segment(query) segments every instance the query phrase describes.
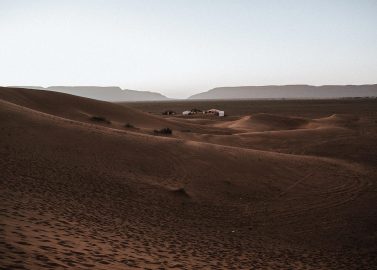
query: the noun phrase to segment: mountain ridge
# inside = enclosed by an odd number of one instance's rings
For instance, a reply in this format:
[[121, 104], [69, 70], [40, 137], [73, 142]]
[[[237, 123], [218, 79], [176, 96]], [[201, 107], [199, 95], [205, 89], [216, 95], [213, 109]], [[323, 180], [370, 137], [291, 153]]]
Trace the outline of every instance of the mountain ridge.
[[22, 88], [31, 89], [52, 91], [75, 95], [104, 101], [116, 102], [129, 101], [149, 101], [168, 100], [168, 98], [160, 93], [148, 91], [142, 91], [126, 89], [122, 89], [116, 86], [51, 86], [47, 87], [35, 86], [12, 86], [18, 88]]
[[311, 85], [299, 84], [297, 85], [275, 85], [253, 86], [218, 87], [211, 89], [207, 91], [190, 96], [188, 99], [267, 99], [272, 98], [270, 99], [279, 98], [277, 99], [290, 98], [296, 99], [305, 98], [335, 98], [358, 97], [366, 97], [377, 96], [377, 84], [355, 85], [329, 85], [315, 86]]

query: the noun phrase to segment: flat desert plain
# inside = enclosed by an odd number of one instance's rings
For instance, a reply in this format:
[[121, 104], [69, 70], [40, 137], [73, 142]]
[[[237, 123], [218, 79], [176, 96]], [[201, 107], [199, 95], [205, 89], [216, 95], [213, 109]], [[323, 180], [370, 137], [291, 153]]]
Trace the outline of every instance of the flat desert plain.
[[[377, 99], [309, 100], [175, 101], [114, 104], [55, 92], [0, 87], [0, 269], [377, 269]], [[198, 115], [183, 117], [181, 111], [193, 109], [225, 109], [226, 117]], [[178, 115], [162, 116], [162, 112], [169, 109], [177, 111]], [[172, 134], [154, 133], [162, 128], [171, 128]]]

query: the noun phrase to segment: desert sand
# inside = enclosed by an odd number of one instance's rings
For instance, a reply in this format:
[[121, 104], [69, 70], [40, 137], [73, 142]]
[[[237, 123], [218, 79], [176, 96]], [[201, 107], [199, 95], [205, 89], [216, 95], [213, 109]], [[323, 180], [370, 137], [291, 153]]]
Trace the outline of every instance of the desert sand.
[[[377, 269], [377, 99], [281, 101], [217, 101], [157, 102], [117, 104], [54, 92], [0, 87], [0, 216], [0, 269]], [[218, 108], [226, 111], [227, 117], [203, 117], [161, 116], [164, 110], [173, 109], [179, 112], [195, 107], [202, 109]], [[155, 134], [154, 130], [168, 127], [174, 131], [172, 135]]]

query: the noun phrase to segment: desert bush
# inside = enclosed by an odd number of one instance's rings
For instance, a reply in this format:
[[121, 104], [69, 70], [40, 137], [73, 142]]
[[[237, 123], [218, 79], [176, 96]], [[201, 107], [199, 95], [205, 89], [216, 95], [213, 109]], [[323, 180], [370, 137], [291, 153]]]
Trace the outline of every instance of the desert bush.
[[180, 188], [173, 189], [171, 190], [173, 193], [174, 194], [178, 196], [185, 197], [190, 197], [185, 188], [182, 187]]
[[135, 128], [132, 124], [128, 123], [126, 123], [125, 126], [127, 128]]
[[102, 116], [92, 116], [90, 119], [91, 121], [102, 122], [109, 124], [111, 123], [111, 121]]
[[202, 110], [196, 108], [192, 108], [194, 109], [191, 109], [191, 113], [195, 114], [198, 113], [202, 113]]
[[172, 133], [172, 129], [168, 128], [163, 128], [159, 130], [154, 130], [155, 135], [156, 134], [169, 135], [173, 134]]
[[171, 110], [167, 110], [162, 113], [164, 115], [174, 115], [177, 113], [175, 111]]

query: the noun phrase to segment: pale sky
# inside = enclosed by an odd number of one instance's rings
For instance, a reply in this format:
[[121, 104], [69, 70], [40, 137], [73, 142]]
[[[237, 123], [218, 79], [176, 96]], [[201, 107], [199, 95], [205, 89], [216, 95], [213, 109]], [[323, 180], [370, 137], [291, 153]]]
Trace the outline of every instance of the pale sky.
[[262, 85], [271, 84], [362, 84], [377, 83], [377, 0], [288, 1], [216, 0], [128, 0], [87, 0], [51, 0], [47, 1], [29, 0], [0, 0], [0, 85], [36, 85], [40, 86], [61, 85], [84, 85], [117, 86], [129, 89], [155, 91], [174, 98], [181, 98], [219, 86]]

